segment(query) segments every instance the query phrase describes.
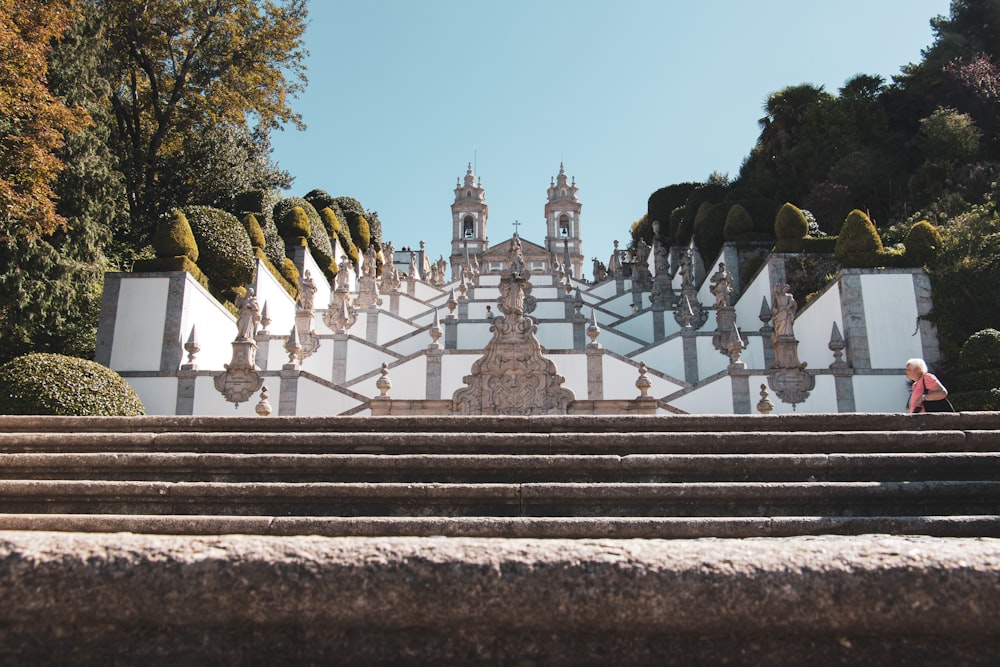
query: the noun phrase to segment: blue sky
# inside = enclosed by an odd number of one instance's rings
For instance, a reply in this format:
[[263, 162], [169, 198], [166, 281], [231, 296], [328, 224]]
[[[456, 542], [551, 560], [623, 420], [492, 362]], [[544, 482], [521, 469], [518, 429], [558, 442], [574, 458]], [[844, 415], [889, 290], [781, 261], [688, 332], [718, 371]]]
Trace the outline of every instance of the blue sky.
[[757, 123], [768, 95], [789, 85], [812, 83], [832, 92], [857, 73], [882, 75], [888, 80], [932, 42], [929, 18], [948, 13], [949, 0], [658, 0], [506, 0], [502, 2], [428, 0], [312, 0], [306, 38], [309, 86], [292, 104], [309, 128], [301, 132], [290, 128], [273, 134], [274, 159], [296, 179], [288, 194], [302, 195], [314, 188], [359, 199], [366, 208], [378, 210], [386, 238], [399, 247], [425, 240], [432, 258], [450, 253], [452, 188], [473, 160], [489, 205], [488, 235], [492, 244], [510, 237], [517, 218], [522, 237], [541, 243], [545, 234], [543, 211], [546, 187], [562, 161], [580, 189], [584, 256], [608, 259], [614, 238], [627, 244], [629, 225], [645, 212], [648, 195], [661, 186], [684, 181], [704, 181], [715, 170], [734, 177], [760, 131]]

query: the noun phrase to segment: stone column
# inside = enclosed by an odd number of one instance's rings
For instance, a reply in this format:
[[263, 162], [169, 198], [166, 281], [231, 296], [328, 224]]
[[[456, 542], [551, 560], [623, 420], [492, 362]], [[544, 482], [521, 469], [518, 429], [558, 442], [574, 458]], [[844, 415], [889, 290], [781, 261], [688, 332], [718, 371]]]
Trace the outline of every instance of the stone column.
[[373, 344], [377, 344], [378, 340], [378, 316], [379, 310], [376, 305], [368, 305], [367, 310], [366, 335], [366, 341]]
[[269, 358], [269, 344], [270, 336], [266, 333], [258, 332], [255, 338], [257, 346], [257, 349], [255, 355], [255, 365], [261, 370], [267, 370]]
[[288, 368], [287, 365], [280, 371], [280, 380], [278, 410], [278, 416], [292, 416], [296, 415], [297, 403], [297, 393], [299, 373], [298, 369], [294, 368]]
[[655, 302], [652, 307], [653, 327], [654, 332], [653, 339], [654, 342], [663, 340], [666, 336], [665, 331], [665, 319], [664, 321], [665, 308], [663, 304]]
[[399, 294], [398, 290], [395, 290], [390, 293], [390, 302], [389, 306], [391, 314], [398, 316], [399, 314]]
[[913, 274], [914, 292], [916, 300], [917, 318], [917, 325], [921, 336], [922, 352], [922, 358], [929, 364], [935, 364], [941, 360], [941, 355], [937, 330], [933, 324], [928, 318], [933, 308], [933, 303], [931, 297], [931, 279], [923, 269], [916, 269]]
[[345, 333], [334, 333], [333, 338], [334, 344], [333, 357], [332, 382], [342, 385], [346, 380], [347, 351], [349, 334]]
[[699, 379], [698, 365], [697, 340], [697, 334], [695, 330], [691, 328], [683, 328], [681, 332], [684, 360], [685, 383], [696, 383]]
[[847, 363], [856, 370], [871, 369], [871, 362], [861, 282], [860, 270], [854, 269], [843, 269], [838, 284], [839, 288], [842, 313], [842, 320], [844, 327], [844, 338], [847, 345], [846, 352]]
[[733, 409], [734, 414], [751, 414], [752, 408], [749, 383], [750, 371], [744, 368], [735, 368], [731, 366], [728, 371], [731, 378]]
[[197, 370], [193, 369], [189, 370], [182, 369], [177, 371], [176, 375], [178, 380], [175, 410], [175, 415], [194, 415], [194, 402], [196, 390], [196, 386]]
[[457, 339], [458, 319], [450, 316], [444, 319], [445, 339], [445, 349], [457, 349]]
[[833, 370], [838, 412], [842, 413], [849, 412], [856, 412], [856, 403], [854, 394], [853, 379], [853, 374], [849, 369], [845, 370], [838, 370]]
[[603, 400], [604, 396], [603, 389], [603, 361], [604, 349], [599, 345], [588, 345], [586, 348], [588, 400]]
[[441, 398], [442, 384], [442, 361], [443, 351], [439, 343], [434, 346], [428, 347], [426, 361], [427, 366], [426, 373], [426, 379], [425, 400], [438, 400]]

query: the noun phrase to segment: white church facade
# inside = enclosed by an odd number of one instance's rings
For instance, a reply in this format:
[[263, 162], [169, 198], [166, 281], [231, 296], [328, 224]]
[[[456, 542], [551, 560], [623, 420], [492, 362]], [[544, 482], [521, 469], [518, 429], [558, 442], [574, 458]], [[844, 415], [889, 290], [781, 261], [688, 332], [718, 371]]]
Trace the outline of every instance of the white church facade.
[[[176, 415], [597, 414], [748, 414], [760, 412], [900, 412], [907, 401], [902, 367], [908, 357], [939, 358], [936, 333], [926, 317], [930, 310], [930, 278], [920, 269], [841, 270], [806, 304], [796, 304], [784, 288], [790, 256], [771, 253], [756, 273], [740, 285], [742, 254], [727, 243], [707, 275], [693, 249], [655, 246], [624, 267], [613, 254], [607, 279], [597, 283], [584, 280], [580, 192], [561, 166], [545, 194], [546, 237], [538, 243], [515, 236], [490, 244], [485, 190], [470, 166], [455, 188], [448, 269], [408, 271], [400, 280], [390, 261], [377, 277], [372, 254], [355, 272], [345, 266], [336, 285], [317, 280], [306, 303], [295, 300], [260, 266], [252, 286], [261, 318], [244, 337], [235, 317], [185, 272], [107, 274], [96, 358], [122, 375], [135, 388], [150, 414]], [[297, 254], [300, 275], [322, 276], [308, 252]]]

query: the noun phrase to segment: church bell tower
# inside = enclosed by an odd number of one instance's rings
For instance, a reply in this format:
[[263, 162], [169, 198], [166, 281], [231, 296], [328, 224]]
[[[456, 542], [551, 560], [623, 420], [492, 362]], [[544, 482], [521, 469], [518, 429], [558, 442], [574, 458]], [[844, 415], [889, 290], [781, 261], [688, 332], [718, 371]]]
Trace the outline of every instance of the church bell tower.
[[455, 189], [455, 200], [451, 206], [453, 219], [453, 232], [450, 262], [453, 281], [461, 277], [461, 269], [468, 252], [468, 257], [477, 260], [488, 247], [487, 227], [488, 207], [485, 201], [485, 191], [482, 187], [481, 179], [477, 179], [470, 163], [463, 181], [459, 180]]
[[568, 182], [564, 167], [561, 162], [558, 176], [552, 180], [547, 192], [547, 202], [544, 208], [547, 228], [546, 249], [568, 268], [573, 278], [581, 279], [583, 275], [583, 260], [580, 225], [580, 215], [582, 207], [577, 195], [578, 189], [575, 184], [575, 178]]

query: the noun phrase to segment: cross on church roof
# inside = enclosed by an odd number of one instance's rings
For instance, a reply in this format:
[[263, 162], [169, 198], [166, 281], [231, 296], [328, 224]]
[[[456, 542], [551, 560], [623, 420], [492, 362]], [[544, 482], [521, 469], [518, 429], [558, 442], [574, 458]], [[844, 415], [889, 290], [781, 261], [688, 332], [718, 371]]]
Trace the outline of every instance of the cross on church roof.
[[517, 220], [515, 220], [512, 224], [514, 227], [515, 225], [515, 233], [518, 233], [519, 229], [519, 225], [522, 224]]

